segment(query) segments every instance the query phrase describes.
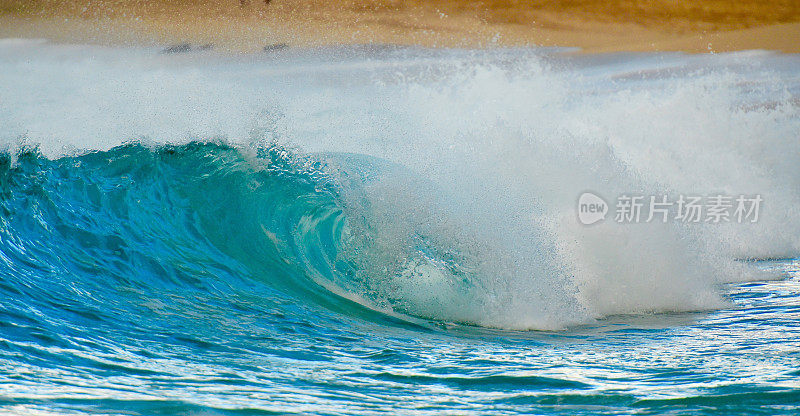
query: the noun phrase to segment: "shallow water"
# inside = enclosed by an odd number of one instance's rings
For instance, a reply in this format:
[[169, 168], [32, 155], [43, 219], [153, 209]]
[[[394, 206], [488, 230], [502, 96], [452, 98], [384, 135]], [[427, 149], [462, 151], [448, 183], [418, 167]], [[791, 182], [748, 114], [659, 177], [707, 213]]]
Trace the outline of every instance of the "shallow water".
[[[319, 50], [283, 50], [261, 55], [228, 56], [208, 51], [165, 55], [151, 49], [117, 49], [4, 39], [0, 47], [0, 222], [0, 410], [14, 414], [606, 414], [796, 414], [800, 405], [800, 219], [795, 208], [800, 201], [800, 56], [756, 52], [716, 55], [646, 54], [582, 56], [559, 50], [426, 50], [386, 47], [347, 47]], [[760, 194], [765, 202], [758, 223], [620, 224], [610, 220], [588, 227], [577, 223], [575, 201], [586, 189], [601, 195]]]

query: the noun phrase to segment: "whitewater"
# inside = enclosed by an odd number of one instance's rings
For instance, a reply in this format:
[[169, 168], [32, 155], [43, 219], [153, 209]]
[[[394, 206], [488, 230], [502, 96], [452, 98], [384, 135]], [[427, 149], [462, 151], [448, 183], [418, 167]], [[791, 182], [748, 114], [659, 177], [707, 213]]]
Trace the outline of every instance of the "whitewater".
[[[696, 55], [661, 53], [584, 55], [569, 49], [532, 48], [473, 50], [356, 45], [232, 55], [207, 49], [171, 54], [157, 48], [87, 46], [3, 38], [0, 51], [0, 413], [17, 414], [467, 414], [796, 414], [800, 400], [800, 65], [800, 56], [759, 51]], [[582, 225], [575, 204], [586, 191], [612, 202], [620, 195], [757, 195], [764, 201], [756, 222], [613, 221]]]

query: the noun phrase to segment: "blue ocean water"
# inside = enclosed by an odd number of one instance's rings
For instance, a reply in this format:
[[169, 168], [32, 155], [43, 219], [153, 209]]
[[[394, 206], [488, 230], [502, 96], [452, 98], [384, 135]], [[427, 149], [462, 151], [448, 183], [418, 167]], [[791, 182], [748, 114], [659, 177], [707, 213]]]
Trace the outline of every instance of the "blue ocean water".
[[[800, 57], [762, 52], [698, 56], [667, 54], [581, 56], [558, 50], [439, 51], [369, 47], [277, 52], [263, 56], [229, 56], [207, 52], [168, 56], [149, 49], [117, 49], [7, 39], [0, 44], [0, 134], [5, 149], [0, 166], [0, 412], [9, 414], [206, 415], [249, 414], [796, 414], [800, 408], [800, 220]], [[760, 221], [752, 224], [578, 224], [574, 201], [586, 189], [605, 195], [626, 192], [669, 194], [724, 192], [764, 195]]]

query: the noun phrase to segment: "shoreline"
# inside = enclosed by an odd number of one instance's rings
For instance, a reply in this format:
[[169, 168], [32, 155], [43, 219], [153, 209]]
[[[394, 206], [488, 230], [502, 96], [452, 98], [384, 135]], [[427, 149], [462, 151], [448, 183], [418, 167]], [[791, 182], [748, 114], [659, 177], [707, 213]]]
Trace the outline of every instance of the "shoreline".
[[[768, 1], [787, 5], [777, 13], [770, 13], [767, 4], [753, 0], [736, 3], [739, 7], [757, 5], [767, 10], [745, 13], [738, 9], [688, 12], [654, 7], [642, 10], [598, 6], [603, 13], [576, 12], [557, 1], [537, 5], [509, 2], [492, 6], [492, 2], [470, 2], [450, 0], [435, 4], [422, 0], [403, 2], [372, 0], [345, 2], [342, 8], [318, 1], [273, 0], [267, 3], [251, 0], [242, 6], [238, 0], [212, 2], [204, 0], [152, 1], [148, 2], [114, 1], [99, 3], [59, 0], [0, 1], [0, 37], [43, 38], [57, 42], [115, 45], [138, 45], [213, 44], [216, 49], [233, 52], [251, 52], [276, 44], [305, 47], [345, 44], [389, 44], [431, 47], [461, 47], [474, 48], [540, 46], [574, 47], [585, 53], [678, 51], [690, 53], [722, 52], [758, 49], [800, 54], [800, 4], [794, 6], [782, 0]], [[645, 4], [666, 5], [665, 0], [653, 0]], [[723, 0], [703, 0], [714, 4]]]

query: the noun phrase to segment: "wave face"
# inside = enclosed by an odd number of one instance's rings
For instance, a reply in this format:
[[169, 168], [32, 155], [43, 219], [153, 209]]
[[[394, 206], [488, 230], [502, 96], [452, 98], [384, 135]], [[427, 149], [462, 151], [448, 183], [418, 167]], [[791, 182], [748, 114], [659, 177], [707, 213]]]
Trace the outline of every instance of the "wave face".
[[[443, 224], [429, 224], [433, 217], [440, 221], [447, 212], [417, 200], [415, 210], [425, 209], [426, 216], [397, 212], [397, 200], [385, 201], [386, 197], [410, 199], [414, 196], [401, 194], [396, 185], [413, 183], [418, 191], [428, 186], [400, 167], [378, 159], [346, 154], [324, 154], [316, 158], [298, 157], [280, 147], [237, 149], [224, 144], [197, 143], [149, 148], [135, 143], [80, 156], [47, 159], [37, 152], [25, 151], [4, 159], [4, 248], [10, 283], [19, 275], [35, 278], [18, 284], [62, 282], [73, 289], [44, 286], [43, 293], [69, 291], [91, 295], [115, 286], [137, 291], [192, 290], [219, 295], [247, 293], [255, 282], [300, 304], [379, 320], [384, 319], [417, 322], [416, 318], [476, 325], [484, 322], [479, 314], [499, 304], [489, 304], [490, 297], [504, 296], [496, 287], [490, 287], [474, 269], [475, 255], [460, 249], [457, 241], [442, 242]], [[576, 300], [542, 288], [532, 307], [553, 306], [556, 299], [577, 307]], [[88, 313], [101, 315], [96, 298], [89, 296]]]
[[[0, 40], [0, 142], [0, 394], [3, 411], [20, 414], [152, 414], [293, 412], [340, 413], [479, 411], [489, 406], [503, 413], [701, 412], [709, 408], [748, 413], [757, 402], [796, 411], [797, 303], [797, 254], [800, 249], [800, 150], [800, 57], [756, 52], [708, 56], [660, 55], [575, 56], [547, 50], [437, 51], [398, 48], [356, 47], [235, 57], [213, 54], [161, 55], [150, 49], [113, 49]], [[587, 190], [611, 200], [619, 195], [762, 195], [764, 203], [757, 223], [700, 224], [662, 223], [580, 225], [576, 213], [576, 198]]]

